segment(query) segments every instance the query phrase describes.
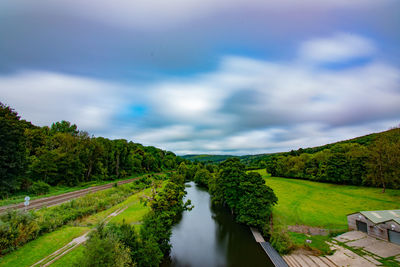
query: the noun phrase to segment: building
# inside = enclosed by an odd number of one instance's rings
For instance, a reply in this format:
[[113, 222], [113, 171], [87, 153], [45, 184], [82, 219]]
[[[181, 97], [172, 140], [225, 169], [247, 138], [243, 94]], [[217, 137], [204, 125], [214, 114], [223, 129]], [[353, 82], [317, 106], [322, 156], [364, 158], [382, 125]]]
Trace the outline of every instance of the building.
[[380, 211], [363, 211], [347, 215], [348, 225], [350, 230], [356, 230], [364, 232], [373, 237], [385, 240], [400, 245], [400, 210], [382, 210]]

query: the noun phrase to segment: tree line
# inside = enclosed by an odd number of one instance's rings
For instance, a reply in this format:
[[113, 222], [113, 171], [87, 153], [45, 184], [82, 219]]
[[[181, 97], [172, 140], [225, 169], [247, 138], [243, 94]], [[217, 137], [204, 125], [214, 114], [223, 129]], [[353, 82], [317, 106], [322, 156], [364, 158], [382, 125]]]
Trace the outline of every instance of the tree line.
[[177, 167], [184, 160], [172, 153], [150, 146], [146, 146], [123, 139], [112, 140], [101, 137], [94, 137], [83, 131], [79, 131], [76, 125], [66, 121], [57, 122], [48, 127], [39, 127], [21, 119], [17, 112], [10, 107], [0, 103], [0, 198], [4, 198], [19, 192], [41, 193], [39, 191], [47, 191], [49, 186], [60, 185], [72, 186], [87, 182], [97, 180], [111, 180], [129, 176], [134, 174], [156, 172], [163, 170], [171, 170]]
[[374, 140], [365, 145], [357, 143], [338, 143], [322, 150], [318, 150], [314, 153], [307, 153], [302, 150], [294, 151], [284, 154], [277, 154], [268, 156], [263, 159], [262, 164], [272, 176], [306, 179], [315, 181], [342, 184], [374, 186], [382, 187], [383, 191], [387, 188], [400, 188], [400, 128], [394, 128], [394, 129], [381, 133], [375, 136]]

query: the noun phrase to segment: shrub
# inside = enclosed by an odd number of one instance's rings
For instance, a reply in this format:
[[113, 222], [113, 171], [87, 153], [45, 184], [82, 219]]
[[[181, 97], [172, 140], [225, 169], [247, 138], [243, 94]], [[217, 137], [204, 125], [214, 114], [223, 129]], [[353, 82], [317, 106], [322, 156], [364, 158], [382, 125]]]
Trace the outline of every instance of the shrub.
[[282, 255], [287, 254], [289, 254], [294, 248], [294, 246], [287, 232], [282, 229], [277, 228], [279, 229], [273, 229], [275, 230], [271, 233], [270, 240], [271, 245], [276, 249], [278, 253]]
[[46, 194], [50, 191], [50, 185], [42, 181], [37, 181], [32, 184], [29, 189], [29, 193], [37, 195], [41, 195]]
[[76, 266], [82, 267], [107, 266], [115, 266], [119, 267], [130, 266], [131, 264], [130, 250], [126, 247], [113, 235], [109, 235], [103, 238], [102, 239], [101, 235], [96, 231], [91, 234], [89, 239], [85, 245], [86, 249], [84, 254], [77, 260]]

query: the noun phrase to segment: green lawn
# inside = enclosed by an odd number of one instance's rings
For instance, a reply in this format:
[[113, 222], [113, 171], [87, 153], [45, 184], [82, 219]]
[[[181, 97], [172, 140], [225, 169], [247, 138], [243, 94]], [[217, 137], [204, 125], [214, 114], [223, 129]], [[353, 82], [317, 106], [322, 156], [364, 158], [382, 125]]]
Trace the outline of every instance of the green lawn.
[[60, 267], [73, 266], [77, 259], [81, 257], [85, 250], [85, 249], [84, 245], [80, 245], [80, 246], [74, 249], [56, 261], [52, 264], [50, 265], [53, 267]]
[[132, 199], [130, 200], [132, 201], [129, 207], [120, 214], [113, 218], [110, 222], [119, 223], [125, 222], [126, 224], [136, 223], [142, 220], [143, 216], [150, 211], [150, 207], [149, 206], [145, 206], [144, 203], [140, 203], [139, 195], [134, 195]]
[[87, 227], [76, 227], [66, 226], [53, 232], [44, 235], [35, 240], [28, 243], [24, 246], [0, 259], [0, 266], [7, 266], [14, 267], [16, 266], [21, 267], [26, 266], [30, 266], [45, 257], [67, 244], [75, 238], [82, 235], [90, 229]]
[[274, 208], [274, 222], [286, 225], [304, 225], [320, 227], [331, 229], [347, 229], [347, 220], [346, 215], [354, 212], [368, 210], [400, 209], [400, 190], [386, 190], [386, 193], [381, 193], [382, 189], [377, 188], [329, 184], [303, 180], [272, 177], [268, 176], [264, 170], [257, 170], [266, 179], [266, 184], [273, 189], [278, 198], [278, 203]]

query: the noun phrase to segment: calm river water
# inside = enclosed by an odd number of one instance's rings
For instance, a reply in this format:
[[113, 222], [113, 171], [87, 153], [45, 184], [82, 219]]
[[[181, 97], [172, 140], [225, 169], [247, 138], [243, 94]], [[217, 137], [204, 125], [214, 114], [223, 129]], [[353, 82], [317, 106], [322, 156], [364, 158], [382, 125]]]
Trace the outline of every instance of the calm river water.
[[268, 257], [263, 250], [260, 245], [256, 243], [248, 227], [236, 223], [231, 215], [226, 209], [211, 207], [211, 201], [208, 192], [191, 182], [186, 189], [187, 192], [186, 199], [191, 199], [192, 203], [195, 207], [190, 211], [186, 211], [182, 214], [182, 218], [178, 224], [174, 226], [171, 238], [172, 248], [169, 259], [164, 262], [162, 266], [191, 266], [195, 267], [232, 266], [239, 267], [273, 266]]

